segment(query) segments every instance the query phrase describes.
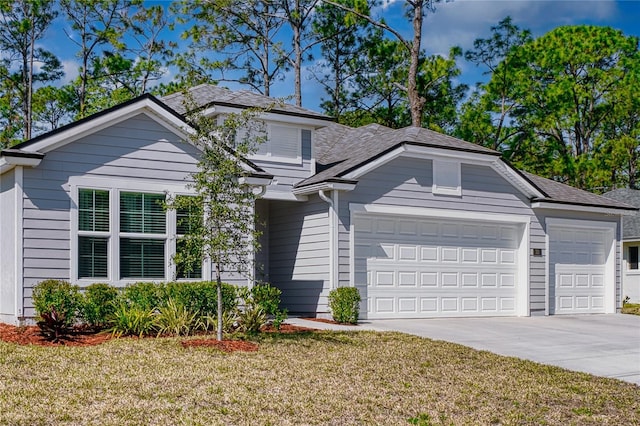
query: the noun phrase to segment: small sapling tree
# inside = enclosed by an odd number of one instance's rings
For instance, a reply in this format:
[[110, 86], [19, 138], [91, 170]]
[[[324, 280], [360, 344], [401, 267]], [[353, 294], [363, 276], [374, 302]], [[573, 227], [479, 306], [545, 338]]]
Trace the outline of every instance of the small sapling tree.
[[177, 267], [186, 273], [190, 272], [205, 259], [211, 263], [211, 280], [217, 283], [217, 339], [222, 340], [223, 322], [222, 279], [225, 273], [236, 273], [253, 278], [253, 253], [259, 249], [259, 233], [255, 228], [255, 213], [254, 206], [258, 190], [248, 182], [255, 172], [248, 167], [245, 158], [256, 150], [257, 145], [264, 140], [263, 124], [256, 118], [262, 110], [246, 110], [241, 113], [227, 115], [222, 122], [216, 117], [209, 117], [189, 105], [189, 93], [185, 94], [187, 111], [196, 111], [187, 116], [194, 129], [189, 139], [201, 152], [197, 171], [192, 173], [189, 185], [196, 196], [177, 197], [168, 200], [167, 207], [178, 211], [178, 227], [183, 229], [184, 235], [179, 238], [177, 254], [173, 259]]

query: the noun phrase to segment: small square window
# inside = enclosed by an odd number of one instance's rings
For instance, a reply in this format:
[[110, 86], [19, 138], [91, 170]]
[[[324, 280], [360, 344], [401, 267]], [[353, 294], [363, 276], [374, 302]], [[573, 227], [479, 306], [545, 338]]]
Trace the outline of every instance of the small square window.
[[637, 246], [630, 246], [629, 249], [628, 268], [631, 270], [638, 270], [639, 262], [639, 247]]
[[433, 194], [442, 195], [451, 195], [458, 196], [462, 195], [461, 190], [461, 163], [454, 161], [433, 160], [433, 183], [432, 190]]

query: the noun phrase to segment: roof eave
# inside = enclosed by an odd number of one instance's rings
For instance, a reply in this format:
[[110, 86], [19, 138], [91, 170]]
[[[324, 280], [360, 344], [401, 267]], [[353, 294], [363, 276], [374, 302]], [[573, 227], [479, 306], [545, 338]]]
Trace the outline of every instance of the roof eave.
[[13, 149], [8, 149], [0, 151], [0, 175], [12, 169], [17, 166], [35, 167], [39, 165], [45, 154], [38, 152], [29, 152]]
[[608, 206], [589, 203], [572, 202], [560, 200], [546, 199], [539, 199], [535, 198], [531, 200], [531, 208], [536, 209], [567, 210], [588, 212], [619, 216], [634, 215], [639, 209], [634, 207], [616, 206]]
[[292, 191], [294, 195], [307, 195], [315, 193], [322, 190], [330, 190], [349, 191], [354, 190], [358, 182], [354, 180], [334, 178], [330, 178], [320, 182], [311, 184], [298, 187], [294, 187]]

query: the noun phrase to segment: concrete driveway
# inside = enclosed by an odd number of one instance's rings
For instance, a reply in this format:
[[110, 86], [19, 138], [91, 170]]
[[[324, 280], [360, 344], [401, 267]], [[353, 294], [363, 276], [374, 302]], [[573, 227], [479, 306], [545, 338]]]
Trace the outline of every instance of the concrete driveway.
[[513, 318], [418, 319], [402, 320], [366, 320], [358, 327], [383, 331], [398, 331], [438, 340], [442, 340], [452, 342], [502, 355], [511, 356], [601, 376], [616, 378], [640, 385], [640, 316], [618, 314], [545, 316]]

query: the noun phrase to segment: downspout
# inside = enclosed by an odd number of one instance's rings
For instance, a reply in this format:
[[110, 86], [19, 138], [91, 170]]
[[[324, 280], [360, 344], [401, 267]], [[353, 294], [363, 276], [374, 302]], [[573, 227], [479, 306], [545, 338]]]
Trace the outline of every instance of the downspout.
[[337, 222], [338, 224], [338, 214], [337, 210], [338, 202], [338, 192], [333, 189], [331, 197], [327, 196], [324, 190], [319, 190], [318, 195], [322, 200], [329, 204], [329, 286], [330, 290], [334, 289], [338, 287], [338, 270], [337, 266], [338, 262], [338, 252], [337, 247], [338, 237], [337, 233], [338, 229]]

